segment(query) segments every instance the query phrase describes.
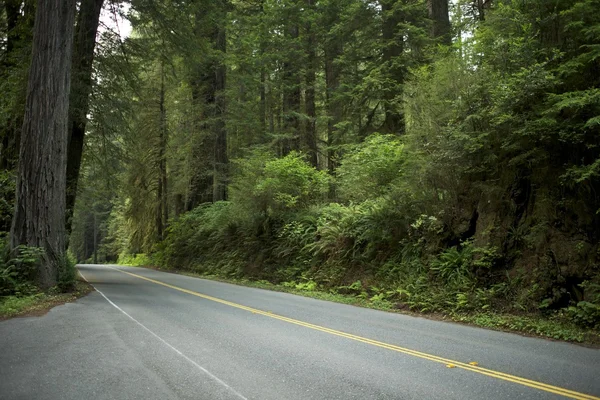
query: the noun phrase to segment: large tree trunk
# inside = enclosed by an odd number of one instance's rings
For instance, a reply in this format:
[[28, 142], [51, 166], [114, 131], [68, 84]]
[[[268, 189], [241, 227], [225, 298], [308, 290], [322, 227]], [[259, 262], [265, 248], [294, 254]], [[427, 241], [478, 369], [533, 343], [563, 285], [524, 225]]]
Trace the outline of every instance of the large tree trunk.
[[283, 128], [286, 139], [283, 140], [281, 151], [282, 155], [286, 155], [292, 151], [299, 150], [300, 121], [299, 118], [301, 98], [300, 63], [301, 49], [298, 48], [299, 27], [298, 24], [299, 16], [297, 0], [290, 5], [290, 9], [285, 30], [285, 36], [289, 42], [287, 49], [286, 59], [283, 63], [283, 102], [282, 106], [283, 120]]
[[260, 11], [261, 9], [260, 34], [260, 104], [259, 108], [261, 132], [261, 139], [265, 137], [267, 132], [267, 113], [266, 80], [266, 74], [265, 59], [268, 31], [264, 19], [264, 0], [261, 0]]
[[201, 204], [212, 201], [213, 191], [212, 187], [213, 183], [213, 167], [212, 158], [215, 144], [212, 136], [205, 121], [209, 114], [205, 111], [211, 104], [211, 100], [209, 96], [204, 93], [206, 88], [211, 83], [209, 75], [200, 71], [196, 71], [193, 78], [190, 83], [192, 95], [192, 102], [194, 111], [193, 124], [193, 137], [191, 149], [191, 155], [190, 166], [191, 174], [185, 202], [185, 210], [189, 211]]
[[157, 202], [156, 221], [158, 240], [163, 240], [168, 219], [167, 186], [166, 153], [167, 135], [167, 126], [165, 102], [165, 92], [164, 71], [163, 60], [161, 59], [160, 71], [161, 79], [159, 98], [159, 135], [158, 158], [158, 168], [159, 170], [157, 186]]
[[[345, 41], [344, 36], [338, 33], [334, 34], [331, 30], [339, 23], [341, 5], [337, 2], [331, 2], [326, 10], [326, 20], [325, 24], [328, 31], [324, 43], [324, 57], [325, 81], [326, 85], [325, 98], [327, 113], [327, 168], [332, 174], [336, 167], [336, 162], [337, 154], [335, 147], [340, 144], [341, 139], [336, 125], [342, 121], [343, 115], [343, 105], [340, 99], [339, 89], [342, 72], [341, 66], [337, 60], [343, 53], [343, 44]], [[333, 191], [329, 194], [334, 197]]]
[[70, 132], [68, 144], [67, 168], [66, 221], [67, 234], [71, 231], [73, 211], [77, 192], [77, 186], [83, 151], [89, 101], [92, 84], [91, 76], [95, 45], [100, 13], [102, 8], [103, 0], [83, 0], [78, 14], [73, 47], [72, 76], [69, 111], [69, 126]]
[[336, 58], [342, 54], [342, 47], [338, 42], [327, 43], [325, 51], [325, 65], [326, 95], [326, 101], [328, 118], [327, 127], [327, 144], [328, 148], [327, 152], [328, 166], [329, 171], [333, 172], [336, 166], [335, 161], [336, 155], [335, 146], [339, 145], [340, 141], [338, 130], [336, 126], [342, 119], [343, 113], [343, 108], [339, 98], [339, 80], [341, 72], [338, 64], [336, 64]]
[[218, 10], [221, 16], [217, 29], [214, 46], [221, 56], [215, 66], [215, 82], [214, 86], [215, 94], [215, 100], [213, 129], [215, 140], [214, 154], [213, 187], [213, 202], [227, 200], [228, 161], [227, 150], [227, 133], [225, 125], [225, 96], [226, 74], [226, 68], [222, 57], [226, 51], [225, 13], [223, 5], [222, 10]]
[[432, 37], [438, 39], [441, 44], [447, 45], [451, 45], [451, 29], [448, 6], [448, 0], [428, 0], [428, 7], [429, 17], [433, 22], [431, 31]]
[[[303, 143], [304, 150], [308, 153], [309, 161], [314, 167], [318, 167], [318, 152], [317, 143], [316, 120], [315, 88], [316, 76], [316, 62], [317, 62], [315, 49], [316, 45], [316, 36], [310, 20], [306, 24], [306, 54], [307, 58], [306, 67], [306, 88], [305, 101], [306, 113], [308, 118]], [[306, 0], [307, 8], [310, 10], [314, 9], [314, 0]]]
[[68, 115], [74, 18], [75, 14], [75, 0], [39, 0], [35, 20], [31, 70], [30, 68], [24, 122], [22, 133], [17, 181], [16, 203], [11, 232], [11, 248], [23, 245], [45, 248], [45, 256], [39, 267], [37, 280], [41, 287], [47, 288], [56, 284], [59, 265], [65, 255], [65, 220], [66, 166], [68, 131], [67, 127]]
[[385, 120], [381, 130], [387, 133], [402, 134], [405, 132], [405, 126], [404, 115], [400, 107], [396, 104], [402, 95], [402, 84], [404, 83], [405, 75], [404, 67], [398, 58], [403, 54], [404, 42], [400, 34], [398, 26], [402, 21], [402, 17], [396, 5], [397, 0], [380, 0], [381, 7], [383, 16], [382, 21], [382, 28], [383, 48], [382, 59], [387, 67], [387, 73], [390, 81], [394, 83], [385, 88], [383, 94], [383, 102], [385, 114]]

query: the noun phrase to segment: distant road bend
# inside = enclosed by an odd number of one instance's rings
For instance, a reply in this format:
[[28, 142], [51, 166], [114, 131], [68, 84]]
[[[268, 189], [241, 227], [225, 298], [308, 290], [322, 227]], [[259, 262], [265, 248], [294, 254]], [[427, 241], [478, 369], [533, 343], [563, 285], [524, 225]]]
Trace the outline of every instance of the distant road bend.
[[78, 265], [79, 272], [98, 290], [74, 303], [56, 307], [43, 317], [17, 318], [0, 323], [0, 399], [309, 399], [593, 399], [600, 400], [600, 350], [562, 343], [333, 303], [282, 293], [244, 287], [140, 268], [100, 265]]

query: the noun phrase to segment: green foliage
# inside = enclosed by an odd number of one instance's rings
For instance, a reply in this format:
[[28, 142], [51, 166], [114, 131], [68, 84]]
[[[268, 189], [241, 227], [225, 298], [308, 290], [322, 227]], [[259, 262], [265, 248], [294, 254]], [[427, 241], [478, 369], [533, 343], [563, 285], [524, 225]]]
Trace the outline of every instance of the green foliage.
[[0, 298], [0, 315], [5, 316], [10, 316], [18, 314], [23, 311], [37, 304], [44, 295], [43, 293], [39, 293], [35, 294], [21, 294], [10, 296]]
[[11, 221], [14, 210], [14, 199], [16, 184], [14, 174], [6, 170], [0, 170], [0, 232], [8, 232], [10, 229]]
[[328, 190], [329, 178], [326, 172], [317, 170], [306, 162], [301, 154], [294, 152], [280, 159], [270, 158], [263, 153], [258, 153], [253, 157], [239, 162], [238, 170], [242, 171], [240, 176], [234, 179], [234, 187], [232, 197], [233, 201], [243, 202], [242, 198], [247, 198], [253, 204], [246, 204], [246, 208], [253, 208], [258, 212], [263, 212], [270, 215], [276, 215], [284, 212], [301, 210], [323, 199]]
[[62, 258], [59, 262], [58, 267], [58, 272], [57, 287], [59, 291], [64, 293], [72, 291], [75, 289], [76, 279], [77, 278], [76, 261], [73, 255], [68, 251]]
[[576, 305], [568, 307], [567, 311], [567, 315], [577, 323], [584, 326], [600, 329], [600, 284], [589, 281], [586, 281], [579, 286], [586, 291], [586, 298], [590, 300], [579, 301]]
[[349, 148], [336, 172], [340, 194], [343, 199], [355, 201], [362, 201], [376, 198], [389, 192], [391, 183], [402, 176], [402, 168], [405, 161], [404, 148], [397, 136], [376, 134], [369, 137], [362, 143]]
[[284, 282], [283, 281], [282, 286], [296, 289], [297, 290], [303, 291], [307, 291], [311, 292], [316, 290], [318, 285], [315, 281], [311, 280], [308, 280], [304, 282], [294, 282], [296, 281]]
[[476, 283], [478, 277], [486, 276], [497, 261], [498, 256], [496, 248], [481, 248], [475, 247], [471, 241], [462, 243], [460, 247], [456, 246], [450, 248], [443, 251], [438, 257], [431, 261], [430, 268], [434, 273], [444, 284], [454, 288], [471, 289]]
[[38, 291], [34, 284], [34, 278], [39, 264], [44, 253], [43, 249], [31, 247], [19, 246], [11, 252], [6, 238], [0, 238], [0, 296], [27, 296]]
[[117, 263], [121, 265], [134, 266], [151, 266], [152, 262], [148, 255], [142, 253], [140, 254], [133, 254], [135, 255], [123, 253], [119, 255]]

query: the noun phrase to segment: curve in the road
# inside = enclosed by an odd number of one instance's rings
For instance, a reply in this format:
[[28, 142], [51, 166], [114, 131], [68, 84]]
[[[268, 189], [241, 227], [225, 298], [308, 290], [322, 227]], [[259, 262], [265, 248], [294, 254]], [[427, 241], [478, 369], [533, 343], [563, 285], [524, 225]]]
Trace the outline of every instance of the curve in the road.
[[441, 357], [434, 355], [359, 336], [298, 320], [290, 318], [267, 311], [261, 310], [200, 293], [163, 282], [140, 275], [125, 271], [116, 268], [108, 267], [122, 273], [198, 297], [254, 313], [286, 322], [364, 343], [428, 360], [447, 365], [447, 366], [459, 368], [498, 379], [526, 386], [547, 392], [578, 400], [600, 400], [600, 397], [590, 395], [528, 379], [494, 370], [487, 369], [473, 364], [477, 363], [466, 363]]

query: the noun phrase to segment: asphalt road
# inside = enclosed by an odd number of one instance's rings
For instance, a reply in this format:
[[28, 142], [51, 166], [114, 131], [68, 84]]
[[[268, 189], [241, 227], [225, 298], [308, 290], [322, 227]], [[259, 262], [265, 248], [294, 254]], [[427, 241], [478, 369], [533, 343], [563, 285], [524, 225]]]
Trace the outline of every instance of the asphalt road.
[[292, 295], [232, 285], [139, 268], [81, 265], [79, 271], [98, 290], [76, 302], [54, 308], [46, 316], [12, 319], [0, 323], [0, 399], [277, 399], [551, 399], [555, 398], [600, 399], [600, 350], [562, 343], [326, 302]]

